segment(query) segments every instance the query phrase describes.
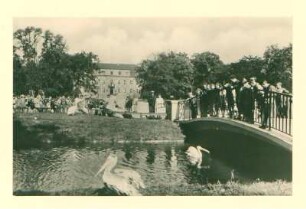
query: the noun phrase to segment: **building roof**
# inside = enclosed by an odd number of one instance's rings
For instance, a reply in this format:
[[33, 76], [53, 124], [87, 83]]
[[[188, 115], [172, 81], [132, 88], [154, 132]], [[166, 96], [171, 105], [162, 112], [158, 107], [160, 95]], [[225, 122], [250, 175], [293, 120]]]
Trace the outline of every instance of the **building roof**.
[[137, 66], [138, 65], [132, 64], [122, 64], [106, 63], [99, 63], [98, 65], [99, 69], [104, 69], [119, 70], [126, 70], [135, 71]]
[[98, 66], [100, 70], [106, 69], [111, 70], [129, 70], [130, 72], [130, 76], [135, 77], [136, 73], [136, 71], [137, 65], [133, 64], [121, 64], [117, 63], [119, 64], [111, 63], [99, 63]]

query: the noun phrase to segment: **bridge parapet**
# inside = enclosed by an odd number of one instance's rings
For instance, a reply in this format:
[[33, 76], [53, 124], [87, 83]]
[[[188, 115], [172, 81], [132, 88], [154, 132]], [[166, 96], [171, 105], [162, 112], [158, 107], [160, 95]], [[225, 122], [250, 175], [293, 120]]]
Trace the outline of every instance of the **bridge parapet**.
[[[267, 123], [267, 127], [270, 131], [273, 129], [288, 135], [292, 137], [292, 94], [287, 94], [274, 92], [270, 91], [266, 99], [262, 102], [259, 100], [255, 101], [254, 108], [252, 111], [253, 116], [253, 121], [258, 125], [262, 124], [263, 120]], [[201, 105], [200, 98], [196, 97], [192, 97], [185, 100], [167, 100], [168, 114], [168, 118], [174, 121], [187, 121], [196, 119], [201, 118], [212, 117], [211, 115], [205, 113], [205, 117], [201, 113]], [[225, 112], [222, 115], [221, 110], [214, 106], [212, 108], [212, 112], [216, 112], [213, 117], [220, 118], [228, 118], [238, 120], [244, 123], [248, 123], [241, 118], [237, 108], [233, 110], [234, 114], [230, 114], [226, 104]]]

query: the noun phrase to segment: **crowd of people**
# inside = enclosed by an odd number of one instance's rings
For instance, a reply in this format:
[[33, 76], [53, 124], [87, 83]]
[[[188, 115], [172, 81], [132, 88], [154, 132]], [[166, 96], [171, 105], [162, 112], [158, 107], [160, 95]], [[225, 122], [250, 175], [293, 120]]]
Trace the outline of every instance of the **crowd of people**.
[[88, 97], [85, 98], [84, 95], [81, 94], [75, 97], [66, 96], [50, 97], [52, 96], [46, 97], [43, 91], [38, 91], [36, 97], [33, 91], [30, 91], [30, 93], [26, 95], [22, 94], [18, 96], [14, 95], [13, 98], [13, 112], [26, 113], [44, 112], [57, 113], [64, 113], [69, 115], [73, 115], [77, 113], [82, 113], [87, 114], [92, 113], [92, 114], [105, 116], [106, 115], [112, 115], [114, 110], [119, 110], [120, 107], [117, 105], [116, 101], [112, 101], [111, 99], [106, 99], [106, 100]]
[[[195, 92], [190, 92], [188, 100], [191, 111], [191, 118], [217, 116], [225, 117], [227, 112], [228, 117], [238, 119], [253, 124], [254, 122], [254, 113], [255, 109], [259, 109], [261, 120], [261, 128], [267, 128], [267, 124], [271, 109], [271, 102], [269, 99], [270, 92], [275, 92], [285, 94], [289, 94], [289, 91], [283, 87], [281, 82], [277, 82], [275, 87], [266, 80], [265, 80], [260, 84], [254, 76], [248, 79], [244, 78], [240, 81], [236, 78], [233, 75], [228, 82], [222, 84], [220, 83], [204, 83], [202, 87], [195, 90]], [[288, 107], [287, 101], [284, 102], [285, 97], [281, 94], [275, 95], [276, 117], [287, 117]]]
[[[228, 117], [241, 120], [250, 123], [254, 124], [254, 111], [259, 110], [261, 121], [261, 127], [266, 128], [269, 115], [271, 111], [271, 92], [282, 93], [273, 95], [276, 112], [274, 116], [284, 118], [288, 117], [288, 100], [284, 101], [285, 99], [284, 94], [289, 94], [289, 91], [283, 87], [281, 82], [277, 82], [275, 86], [265, 80], [260, 84], [254, 76], [248, 79], [244, 78], [240, 81], [232, 75], [228, 82], [220, 83], [204, 83], [202, 87], [197, 89], [193, 92], [188, 92], [188, 100], [192, 118], [203, 117]], [[116, 102], [112, 102], [104, 100], [96, 100], [92, 98], [85, 98], [81, 95], [74, 97], [59, 96], [57, 97], [46, 97], [43, 91], [38, 91], [36, 97], [32, 91], [27, 95], [13, 96], [13, 102], [14, 112], [53, 112], [72, 114], [78, 111], [87, 114], [93, 110], [94, 114], [103, 115], [109, 115], [107, 109], [120, 109]], [[156, 98], [153, 90], [148, 98], [149, 112], [165, 112], [164, 101], [159, 94]], [[132, 112], [137, 101], [134, 97], [127, 97], [123, 111]]]
[[67, 112], [69, 107], [73, 105], [74, 98], [62, 96], [56, 97], [45, 97], [44, 93], [39, 92], [35, 97], [34, 94], [32, 94], [24, 95], [24, 94], [17, 96], [13, 95], [13, 110], [19, 112], [42, 112], [46, 111], [55, 112], [60, 112], [65, 113]]

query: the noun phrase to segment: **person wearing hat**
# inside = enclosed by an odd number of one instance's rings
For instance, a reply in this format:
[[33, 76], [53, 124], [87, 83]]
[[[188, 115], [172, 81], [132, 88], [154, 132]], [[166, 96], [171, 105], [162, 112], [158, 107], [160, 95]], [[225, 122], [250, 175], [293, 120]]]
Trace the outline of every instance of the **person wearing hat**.
[[240, 94], [240, 90], [242, 86], [242, 83], [234, 76], [232, 76], [231, 80], [231, 84], [233, 87], [235, 93], [235, 97], [233, 98], [235, 98], [234, 107], [235, 114], [237, 114], [237, 119], [241, 119], [241, 109]]
[[207, 117], [209, 104], [208, 92], [208, 90], [209, 92], [207, 83], [204, 83], [201, 89], [200, 98], [200, 107], [201, 117]]
[[227, 105], [229, 116], [231, 118], [233, 118], [234, 114], [235, 100], [235, 91], [234, 86], [233, 86], [231, 81], [227, 83], [224, 86], [224, 87], [226, 91]]
[[252, 98], [252, 93], [251, 86], [248, 82], [246, 78], [243, 78], [242, 80], [242, 84], [243, 84], [240, 90], [240, 105], [241, 111], [240, 109], [242, 116], [242, 120], [246, 122], [252, 122], [253, 114], [252, 108], [253, 106], [251, 98]]
[[264, 128], [263, 129], [267, 128], [267, 125], [268, 119], [270, 115], [270, 111], [271, 107], [269, 101], [269, 94], [273, 89], [272, 85], [267, 82], [269, 81], [265, 80], [264, 80], [262, 84], [263, 90], [261, 96], [262, 97], [261, 102], [262, 102], [260, 111], [261, 113], [261, 124], [260, 128]]
[[281, 94], [287, 93], [289, 93], [290, 92], [286, 89], [282, 87], [282, 83], [277, 81], [275, 91], [280, 94], [277, 94], [275, 98], [276, 108], [276, 113], [277, 117], [281, 117], [283, 118], [287, 116], [287, 105], [284, 98]]
[[256, 82], [256, 77], [252, 77], [250, 78], [250, 82], [252, 93], [252, 94], [250, 98], [252, 105], [252, 113], [249, 113], [252, 115], [249, 122], [252, 124], [254, 124], [254, 111], [257, 106], [259, 109], [261, 104], [260, 99], [260, 94], [262, 90], [262, 86]]
[[191, 113], [191, 118], [193, 119], [197, 118], [197, 99], [195, 95], [194, 96], [192, 92], [188, 92], [188, 97], [187, 101], [189, 102], [189, 105]]

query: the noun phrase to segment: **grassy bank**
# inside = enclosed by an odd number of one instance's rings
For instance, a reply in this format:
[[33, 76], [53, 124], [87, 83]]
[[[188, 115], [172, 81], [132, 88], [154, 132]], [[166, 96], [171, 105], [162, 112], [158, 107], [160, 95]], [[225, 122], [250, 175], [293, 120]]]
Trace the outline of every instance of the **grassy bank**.
[[258, 181], [258, 182], [249, 183], [229, 182], [223, 184], [219, 183], [203, 185], [197, 184], [188, 184], [174, 187], [169, 185], [158, 185], [154, 187], [150, 187], [150, 190], [144, 191], [144, 195], [152, 195], [157, 192], [161, 195], [172, 195], [195, 196], [253, 196], [258, 195], [281, 196], [285, 196], [292, 195], [292, 182], [281, 181], [269, 182]]
[[[232, 182], [228, 182], [223, 184], [219, 183], [203, 185], [197, 184], [186, 184], [178, 186], [168, 185], [165, 181], [165, 184], [153, 186], [142, 190], [141, 194], [145, 196], [212, 196], [288, 196], [292, 195], [292, 183], [283, 181], [267, 182], [258, 181], [260, 182], [246, 183]], [[45, 196], [95, 196], [99, 195], [106, 196], [110, 195], [111, 196], [116, 195], [114, 192], [110, 193], [105, 189], [96, 189], [91, 188], [87, 189], [81, 189], [70, 191], [49, 192], [37, 191], [15, 191], [13, 195], [26, 196], [36, 195]]]
[[34, 114], [18, 114], [14, 115], [14, 140], [19, 143], [26, 139], [28, 144], [30, 140], [48, 142], [52, 142], [62, 140], [86, 141], [99, 142], [116, 142], [133, 141], [137, 142], [183, 140], [184, 138], [177, 124], [167, 120], [130, 119], [125, 119], [109, 117], [105, 117], [92, 115], [84, 115], [68, 116], [64, 114], [38, 113]]

